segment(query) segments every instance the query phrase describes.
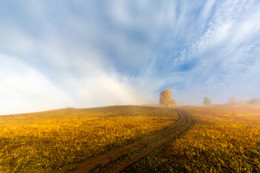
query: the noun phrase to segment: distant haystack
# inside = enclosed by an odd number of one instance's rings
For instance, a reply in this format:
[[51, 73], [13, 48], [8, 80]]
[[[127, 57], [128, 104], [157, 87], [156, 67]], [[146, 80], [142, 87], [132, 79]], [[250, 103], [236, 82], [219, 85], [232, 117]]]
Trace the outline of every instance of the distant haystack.
[[250, 100], [249, 99], [249, 104], [260, 104], [260, 98], [254, 98]]
[[203, 102], [205, 106], [206, 105], [211, 105], [211, 100], [207, 97], [205, 97]]
[[173, 100], [171, 93], [172, 95], [172, 91], [171, 90], [167, 88], [166, 90], [161, 92], [160, 95], [160, 104], [163, 105], [170, 105], [168, 104], [175, 105], [176, 103], [174, 99]]
[[231, 97], [229, 100], [229, 104], [236, 104], [236, 98], [235, 97]]

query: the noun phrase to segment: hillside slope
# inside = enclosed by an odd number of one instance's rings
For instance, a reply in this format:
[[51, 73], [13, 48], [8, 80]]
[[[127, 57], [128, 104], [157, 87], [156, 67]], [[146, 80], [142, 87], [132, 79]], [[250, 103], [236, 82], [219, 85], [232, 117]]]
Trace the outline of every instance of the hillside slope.
[[106, 152], [115, 148], [124, 146], [152, 135], [163, 129], [177, 120], [178, 114], [171, 109], [142, 106], [113, 106], [107, 107], [84, 109], [76, 109], [70, 108], [43, 112], [26, 114], [3, 116], [0, 117], [0, 172], [55, 172], [67, 169], [74, 163], [78, 163]]

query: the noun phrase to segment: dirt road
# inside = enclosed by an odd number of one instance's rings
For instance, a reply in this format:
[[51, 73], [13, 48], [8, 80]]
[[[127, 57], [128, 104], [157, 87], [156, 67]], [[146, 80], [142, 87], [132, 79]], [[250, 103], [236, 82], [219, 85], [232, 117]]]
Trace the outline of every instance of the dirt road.
[[157, 133], [153, 135], [146, 137], [141, 140], [135, 142], [121, 148], [113, 150], [78, 164], [74, 166], [77, 168], [71, 172], [77, 173], [98, 172], [127, 172], [127, 169], [132, 165], [147, 156], [154, 151], [176, 138], [183, 133], [189, 129], [193, 125], [193, 120], [191, 116], [181, 109], [175, 109], [177, 110], [172, 110], [177, 112], [179, 116], [178, 120], [174, 123], [168, 126]]

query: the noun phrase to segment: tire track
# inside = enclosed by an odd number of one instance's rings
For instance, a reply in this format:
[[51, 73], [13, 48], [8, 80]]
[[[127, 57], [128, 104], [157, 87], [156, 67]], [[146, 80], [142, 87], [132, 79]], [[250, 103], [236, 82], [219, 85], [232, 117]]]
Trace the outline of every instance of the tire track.
[[75, 165], [77, 169], [72, 172], [76, 173], [97, 172], [128, 172], [130, 166], [147, 156], [154, 151], [176, 138], [186, 131], [192, 126], [193, 122], [192, 117], [181, 109], [175, 109], [179, 116], [178, 120], [174, 123], [168, 126], [157, 133], [153, 135], [144, 138], [140, 140], [118, 149], [113, 150], [103, 154], [95, 157], [82, 163], [77, 164]]

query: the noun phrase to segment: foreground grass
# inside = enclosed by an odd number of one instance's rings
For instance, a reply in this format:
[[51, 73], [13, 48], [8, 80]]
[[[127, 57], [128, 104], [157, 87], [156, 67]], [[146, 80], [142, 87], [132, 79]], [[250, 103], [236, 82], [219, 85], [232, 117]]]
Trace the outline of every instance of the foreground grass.
[[177, 114], [169, 109], [147, 107], [135, 106], [119, 106], [117, 107], [110, 107], [87, 109], [74, 109], [70, 108], [66, 109], [37, 113], [5, 116], [0, 117], [0, 172], [56, 172], [73, 163], [81, 161], [93, 156], [111, 149], [118, 146], [124, 145], [145, 135], [159, 130], [173, 122], [177, 119]]
[[149, 156], [149, 158], [142, 160], [141, 163], [134, 165], [136, 171], [159, 172], [260, 172], [260, 107], [246, 105], [244, 106], [238, 106], [231, 105], [227, 106], [194, 107], [184, 109], [192, 115], [196, 122], [192, 129], [187, 132], [181, 137], [167, 146], [162, 150]]

